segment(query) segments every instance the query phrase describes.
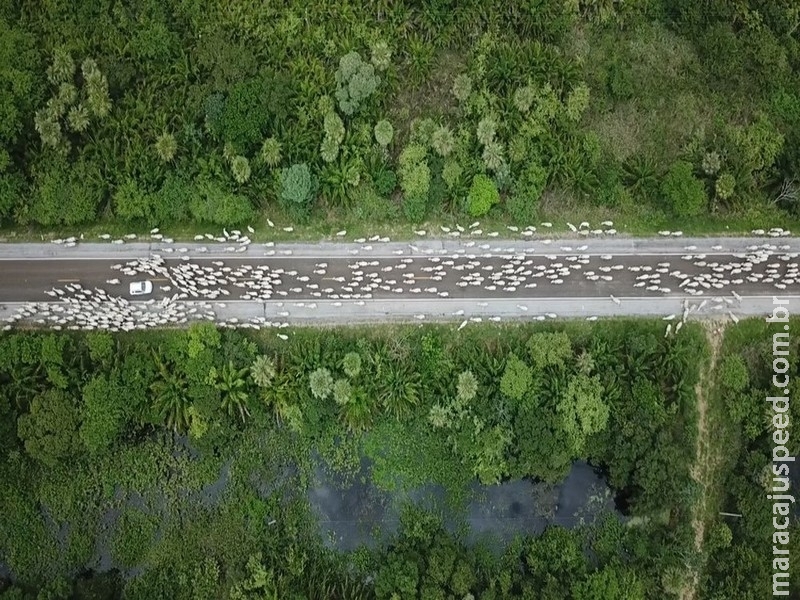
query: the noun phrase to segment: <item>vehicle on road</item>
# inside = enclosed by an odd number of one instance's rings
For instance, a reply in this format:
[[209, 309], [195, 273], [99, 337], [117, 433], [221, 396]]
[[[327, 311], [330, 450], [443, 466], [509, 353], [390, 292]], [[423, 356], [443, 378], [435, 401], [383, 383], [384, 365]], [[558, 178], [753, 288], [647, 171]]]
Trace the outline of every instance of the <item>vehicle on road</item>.
[[153, 287], [152, 281], [147, 280], [142, 281], [136, 281], [130, 283], [129, 291], [131, 296], [147, 295], [152, 293]]

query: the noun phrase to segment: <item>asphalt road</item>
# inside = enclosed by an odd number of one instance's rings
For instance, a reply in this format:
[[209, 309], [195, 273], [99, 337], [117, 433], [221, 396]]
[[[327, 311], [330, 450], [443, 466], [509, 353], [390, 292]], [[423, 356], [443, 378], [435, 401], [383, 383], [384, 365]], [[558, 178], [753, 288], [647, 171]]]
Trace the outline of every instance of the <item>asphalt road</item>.
[[[70, 297], [82, 302], [81, 290], [102, 290], [110, 296], [132, 300], [127, 284], [145, 279], [153, 281], [154, 293], [135, 300], [179, 300], [214, 303], [219, 313], [297, 318], [353, 321], [366, 316], [442, 317], [454, 313], [526, 317], [527, 310], [567, 315], [587, 314], [587, 304], [598, 314], [656, 314], [670, 310], [675, 301], [726, 298], [719, 311], [742, 307], [742, 314], [749, 314], [773, 296], [794, 297], [800, 293], [800, 245], [794, 238], [654, 239], [623, 238], [611, 240], [503, 240], [477, 241], [425, 240], [416, 244], [380, 244], [256, 245], [231, 247], [169, 244], [81, 244], [71, 249], [48, 244], [0, 245], [0, 303], [6, 305], [0, 316], [16, 303], [54, 303]], [[740, 297], [752, 304], [744, 308]], [[621, 300], [598, 304], [613, 297]]]
[[[108, 260], [5, 260], [0, 262], [0, 302], [39, 302], [51, 299], [44, 292], [75, 282], [85, 288], [102, 288], [119, 296], [134, 299], [128, 293], [128, 283], [146, 279], [153, 281], [154, 293], [147, 297], [162, 298], [180, 292], [182, 287], [168, 274], [187, 269], [189, 264], [197, 265], [204, 273], [223, 273], [228, 281], [206, 288], [227, 290], [229, 300], [242, 299], [242, 295], [253, 288], [240, 287], [258, 279], [249, 275], [260, 266], [265, 274], [273, 274], [269, 291], [245, 299], [326, 299], [358, 298], [371, 293], [373, 299], [429, 298], [537, 298], [606, 297], [610, 295], [627, 297], [661, 297], [665, 295], [685, 296], [685, 290], [679, 287], [681, 280], [678, 275], [697, 277], [706, 274], [714, 275], [713, 267], [696, 264], [743, 264], [747, 259], [738, 259], [728, 254], [704, 254], [702, 259], [682, 260], [681, 257], [658, 255], [620, 256], [603, 259], [599, 255], [552, 255], [554, 258], [524, 255], [444, 255], [443, 257], [333, 258], [328, 260], [287, 257], [258, 258], [193, 258], [188, 261], [165, 259], [166, 273], [127, 275], [111, 267], [121, 262]], [[720, 272], [729, 283], [720, 288], [749, 296], [789, 293], [800, 290], [800, 278], [784, 277], [798, 259], [781, 261], [778, 256], [742, 272]], [[767, 284], [746, 279], [761, 274], [766, 278], [769, 263], [778, 265], [776, 280]], [[717, 288], [701, 286], [706, 295], [714, 294]], [[788, 282], [786, 289], [780, 290], [774, 286], [782, 280]], [[650, 280], [637, 280], [650, 270]], [[634, 287], [640, 281], [647, 281], [647, 286]], [[655, 279], [657, 270], [667, 270]], [[117, 278], [119, 285], [106, 283]], [[514, 264], [503, 272], [504, 265]]]

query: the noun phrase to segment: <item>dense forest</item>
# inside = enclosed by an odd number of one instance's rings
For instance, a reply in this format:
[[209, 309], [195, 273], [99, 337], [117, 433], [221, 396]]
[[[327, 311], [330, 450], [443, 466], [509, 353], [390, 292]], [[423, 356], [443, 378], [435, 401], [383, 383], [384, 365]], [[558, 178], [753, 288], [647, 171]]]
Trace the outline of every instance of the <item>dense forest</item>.
[[[679, 336], [664, 337], [662, 322], [629, 320], [544, 326], [479, 327], [459, 333], [448, 327], [299, 330], [286, 342], [270, 336], [196, 325], [187, 330], [126, 334], [7, 333], [0, 337], [0, 471], [0, 563], [16, 584], [2, 598], [116, 597], [347, 598], [662, 598], [683, 588], [697, 559], [690, 515], [698, 490], [690, 475], [697, 433], [696, 385], [708, 357], [701, 327], [687, 324]], [[624, 516], [609, 514], [570, 528], [552, 526], [539, 536], [521, 536], [503, 547], [467, 543], [462, 529], [444, 526], [461, 515], [473, 481], [494, 485], [523, 478], [555, 483], [563, 479], [576, 459], [589, 460], [624, 500]], [[399, 526], [385, 542], [344, 554], [324, 546], [307, 496], [316, 466], [337, 475], [342, 486], [350, 485], [366, 459], [370, 484], [398, 499]], [[403, 492], [432, 483], [445, 489], [445, 501], [433, 508], [411, 502]], [[228, 474], [223, 489], [208, 495], [221, 471]]]
[[716, 229], [770, 226], [796, 211], [800, 160], [800, 6], [793, 0], [511, 0], [499, 3], [482, 0], [320, 0], [304, 2], [161, 0], [0, 0], [0, 227], [30, 232], [102, 224], [129, 227], [259, 222], [267, 216], [317, 225], [316, 233], [350, 223], [384, 224], [484, 216], [523, 226], [546, 216], [613, 215], [635, 230], [654, 231], [656, 224], [668, 223]]

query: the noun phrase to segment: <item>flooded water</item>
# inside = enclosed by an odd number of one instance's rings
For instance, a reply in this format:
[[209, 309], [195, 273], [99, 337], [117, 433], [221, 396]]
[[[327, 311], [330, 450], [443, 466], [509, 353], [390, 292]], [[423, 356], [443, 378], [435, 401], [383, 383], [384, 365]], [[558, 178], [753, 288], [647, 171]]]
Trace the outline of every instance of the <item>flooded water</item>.
[[597, 470], [583, 462], [576, 462], [564, 481], [556, 485], [529, 480], [508, 481], [497, 485], [483, 485], [475, 481], [470, 490], [468, 503], [460, 514], [448, 509], [444, 489], [432, 486], [413, 490], [403, 497], [393, 497], [370, 484], [369, 465], [365, 460], [360, 471], [351, 485], [342, 486], [341, 482], [318, 467], [315, 473], [315, 484], [309, 489], [309, 500], [318, 517], [322, 535], [327, 546], [347, 551], [362, 545], [373, 546], [397, 531], [400, 506], [404, 500], [445, 515], [445, 524], [452, 532], [466, 525], [469, 542], [485, 541], [491, 546], [501, 547], [518, 535], [537, 535], [550, 525], [557, 524], [570, 528], [592, 522], [600, 515], [613, 512], [622, 517], [615, 508], [612, 490]]

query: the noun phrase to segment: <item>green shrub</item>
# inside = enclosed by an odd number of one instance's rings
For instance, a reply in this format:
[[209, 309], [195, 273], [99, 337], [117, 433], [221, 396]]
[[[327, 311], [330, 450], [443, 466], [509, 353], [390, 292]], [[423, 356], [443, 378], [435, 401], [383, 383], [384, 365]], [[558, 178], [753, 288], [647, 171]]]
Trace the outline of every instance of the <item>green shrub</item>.
[[426, 160], [426, 151], [423, 146], [415, 144], [408, 144], [401, 153], [399, 159], [400, 169], [399, 173], [400, 177], [400, 184], [404, 194], [407, 199], [412, 198], [426, 202], [430, 187], [431, 177], [431, 171]]
[[374, 128], [374, 135], [378, 144], [383, 147], [387, 147], [392, 141], [394, 133], [393, 127], [389, 121], [384, 119], [377, 122]]
[[428, 207], [427, 198], [423, 196], [408, 196], [404, 197], [402, 206], [404, 215], [407, 221], [415, 224], [420, 223], [425, 219]]
[[160, 189], [151, 197], [152, 201], [151, 214], [148, 218], [148, 222], [152, 225], [173, 223], [185, 220], [189, 214], [189, 205], [194, 196], [194, 185], [186, 179], [178, 175], [169, 174], [165, 179]]
[[362, 363], [361, 355], [355, 351], [346, 353], [342, 362], [342, 367], [346, 375], [351, 378], [355, 378], [361, 373]]
[[371, 62], [377, 71], [385, 71], [391, 64], [392, 51], [386, 42], [382, 40], [375, 42], [371, 47]]
[[274, 168], [281, 162], [282, 156], [282, 144], [274, 137], [269, 137], [263, 142], [260, 154], [261, 158], [268, 167]]
[[96, 216], [96, 211], [103, 199], [105, 191], [102, 181], [102, 177], [96, 164], [83, 160], [69, 166], [61, 161], [38, 177], [30, 210], [30, 218], [43, 226], [76, 225], [92, 221]]
[[725, 172], [720, 174], [715, 183], [715, 190], [716, 196], [723, 200], [727, 200], [733, 195], [736, 182], [735, 178], [731, 173]]
[[470, 215], [474, 217], [479, 217], [487, 214], [493, 205], [498, 203], [500, 199], [500, 195], [494, 182], [487, 175], [479, 174], [474, 177], [467, 199], [467, 209]]
[[507, 203], [509, 211], [518, 223], [529, 221], [533, 218], [533, 214], [547, 183], [548, 175], [546, 168], [537, 161], [531, 159], [513, 183], [511, 197]]
[[0, 223], [12, 215], [12, 211], [22, 198], [25, 187], [25, 182], [23, 177], [17, 173], [4, 173], [0, 172]]
[[702, 182], [694, 176], [692, 165], [685, 161], [677, 161], [670, 169], [662, 182], [661, 190], [673, 212], [679, 216], [696, 216], [704, 212], [707, 204], [707, 200], [705, 188]]
[[307, 164], [303, 163], [293, 165], [288, 168], [282, 169], [280, 176], [280, 198], [287, 202], [298, 205], [307, 205], [313, 198], [316, 192], [316, 183]]
[[189, 206], [190, 213], [196, 221], [224, 226], [231, 226], [243, 223], [252, 219], [254, 214], [253, 208], [248, 198], [242, 195], [229, 193], [212, 181], [200, 181], [195, 187], [193, 196]]
[[380, 81], [380, 77], [375, 74], [375, 68], [372, 64], [365, 62], [357, 52], [351, 52], [340, 58], [339, 67], [335, 75], [337, 87], [335, 95], [341, 111], [349, 116], [357, 112], [364, 101], [375, 92]]
[[500, 383], [500, 391], [507, 397], [517, 401], [521, 401], [530, 387], [532, 382], [532, 376], [531, 369], [521, 360], [515, 354], [510, 354], [506, 360], [506, 365]]
[[379, 223], [390, 222], [400, 218], [400, 207], [395, 203], [387, 199], [387, 195], [392, 191], [385, 193], [385, 188], [379, 193], [377, 189], [377, 185], [373, 181], [373, 185], [366, 184], [362, 184], [352, 192], [352, 212], [354, 217], [362, 222], [370, 222]]
[[237, 183], [242, 184], [246, 183], [250, 179], [251, 171], [250, 165], [248, 159], [244, 156], [239, 155], [234, 157], [231, 161], [231, 171], [234, 179]]
[[445, 124], [437, 128], [433, 133], [431, 137], [431, 145], [436, 153], [443, 157], [448, 157], [455, 147], [455, 138], [451, 130]]
[[144, 191], [140, 187], [134, 179], [129, 178], [118, 185], [112, 197], [112, 204], [115, 215], [124, 221], [132, 222], [141, 219], [152, 220], [152, 209], [153, 202], [151, 196]]
[[155, 149], [158, 156], [163, 162], [169, 162], [173, 160], [177, 151], [177, 141], [174, 135], [164, 131], [157, 139], [155, 145]]
[[224, 108], [219, 118], [219, 126], [224, 140], [233, 144], [237, 151], [247, 152], [263, 139], [263, 134], [270, 120], [270, 115], [272, 111], [270, 82], [266, 78], [259, 77], [246, 80], [234, 86], [229, 96], [224, 103]]
[[334, 384], [332, 376], [330, 372], [327, 368], [318, 368], [311, 373], [309, 377], [309, 385], [312, 395], [316, 398], [324, 400], [331, 394]]
[[741, 356], [732, 354], [725, 356], [720, 365], [719, 375], [722, 386], [726, 389], [733, 392], [739, 392], [745, 390], [749, 384], [749, 375], [747, 367]]

